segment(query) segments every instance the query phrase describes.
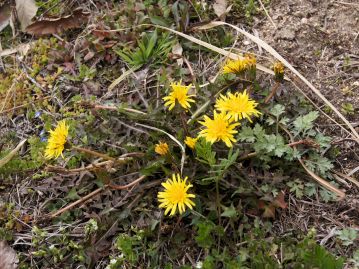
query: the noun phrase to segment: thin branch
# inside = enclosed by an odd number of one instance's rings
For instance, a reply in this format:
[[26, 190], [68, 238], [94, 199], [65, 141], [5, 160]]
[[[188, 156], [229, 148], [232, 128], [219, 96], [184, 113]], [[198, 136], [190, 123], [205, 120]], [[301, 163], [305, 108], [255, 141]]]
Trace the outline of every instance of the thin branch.
[[72, 203], [50, 215], [50, 219], [60, 215], [65, 212], [85, 202], [96, 195], [109, 188], [117, 190], [124, 190], [129, 188], [137, 184], [143, 180], [147, 176], [141, 176], [141, 177], [130, 183], [126, 185], [122, 186], [115, 185], [109, 184], [97, 189], [83, 197]]

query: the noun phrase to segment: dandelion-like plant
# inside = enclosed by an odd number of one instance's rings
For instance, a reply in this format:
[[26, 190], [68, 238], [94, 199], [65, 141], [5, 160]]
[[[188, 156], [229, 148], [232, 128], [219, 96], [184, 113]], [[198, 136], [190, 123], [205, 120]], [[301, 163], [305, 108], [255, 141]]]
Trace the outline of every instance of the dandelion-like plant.
[[224, 66], [223, 67], [223, 74], [228, 74], [232, 73], [237, 74], [242, 73], [246, 68], [246, 61], [245, 63], [244, 59], [238, 59], [236, 60], [228, 60]]
[[204, 117], [204, 121], [199, 121], [199, 123], [206, 127], [204, 130], [200, 131], [199, 136], [205, 138], [208, 142], [213, 143], [218, 141], [222, 141], [229, 147], [233, 147], [232, 142], [237, 142], [233, 135], [239, 132], [235, 130], [236, 125], [237, 126], [241, 124], [237, 123], [231, 123], [235, 120], [232, 118], [228, 119], [226, 112], [218, 113], [214, 110], [214, 118], [212, 119], [205, 115]]
[[229, 91], [225, 97], [222, 93], [216, 101], [215, 108], [222, 112], [226, 112], [228, 118], [237, 121], [243, 118], [247, 118], [251, 123], [251, 115], [257, 116], [261, 114], [257, 109], [256, 111], [256, 106], [259, 104], [254, 101], [250, 99], [245, 89], [243, 93], [238, 92], [233, 94]]
[[236, 74], [240, 74], [247, 70], [248, 70], [252, 69], [256, 67], [256, 59], [253, 55], [249, 54], [244, 57], [245, 58], [241, 58], [234, 60], [228, 60], [224, 66], [223, 67], [223, 71], [221, 71], [225, 74], [233, 73]]
[[195, 198], [195, 194], [189, 194], [188, 191], [189, 188], [193, 187], [193, 185], [187, 182], [188, 177], [185, 177], [183, 180], [179, 174], [173, 174], [172, 179], [168, 178], [166, 182], [162, 183], [163, 188], [164, 186], [164, 191], [158, 193], [158, 200], [160, 203], [159, 208], [165, 208], [165, 215], [170, 214], [171, 217], [176, 213], [177, 208], [180, 214], [184, 213], [187, 205], [191, 210], [195, 204], [190, 198]]
[[169, 106], [169, 110], [172, 110], [175, 106], [177, 102], [185, 109], [189, 109], [191, 105], [190, 104], [191, 102], [195, 102], [196, 101], [190, 98], [196, 95], [189, 95], [188, 92], [191, 87], [191, 85], [186, 86], [181, 84], [181, 82], [177, 82], [179, 83], [171, 83], [171, 91], [168, 96], [164, 97], [163, 99], [165, 102], [165, 106]]
[[160, 155], [164, 156], [165, 155], [169, 152], [169, 147], [167, 143], [163, 142], [159, 142], [159, 143], [155, 145], [155, 152]]
[[283, 80], [284, 76], [284, 66], [281, 62], [277, 61], [279, 62], [275, 62], [272, 67], [275, 75], [276, 80], [281, 81]]
[[64, 146], [66, 142], [68, 134], [69, 128], [68, 124], [67, 126], [65, 120], [63, 120], [59, 122], [54, 130], [50, 130], [50, 135], [45, 151], [45, 158], [47, 159], [58, 158], [60, 155], [63, 156], [62, 153], [64, 149]]
[[192, 149], [196, 148], [195, 147], [196, 141], [197, 143], [198, 138], [194, 138], [187, 136], [184, 141], [187, 146]]

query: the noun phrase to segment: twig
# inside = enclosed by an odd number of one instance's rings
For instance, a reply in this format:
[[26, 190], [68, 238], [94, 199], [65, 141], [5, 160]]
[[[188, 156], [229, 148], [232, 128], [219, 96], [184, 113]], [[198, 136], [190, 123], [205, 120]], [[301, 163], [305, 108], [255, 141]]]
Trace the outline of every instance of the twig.
[[133, 186], [143, 180], [147, 176], [141, 176], [141, 177], [130, 183], [126, 185], [120, 186], [109, 184], [101, 188], [99, 188], [85, 196], [74, 202], [61, 209], [50, 215], [50, 218], [53, 218], [71, 209], [76, 206], [81, 204], [85, 202], [94, 196], [100, 193], [106, 189], [109, 188], [117, 190], [124, 190], [129, 188]]
[[279, 81], [278, 83], [277, 81], [276, 83], [272, 88], [271, 92], [270, 93], [266, 98], [264, 102], [264, 104], [268, 104], [268, 103], [273, 96], [274, 96], [278, 89], [280, 85]]
[[45, 96], [47, 97], [40, 97], [39, 99], [35, 100], [34, 101], [30, 103], [26, 103], [18, 106], [16, 106], [12, 108], [0, 111], [0, 115], [3, 114], [13, 111], [17, 109], [25, 107], [34, 103], [34, 102], [43, 101], [52, 97], [48, 96]]
[[85, 196], [78, 200], [61, 209], [50, 215], [50, 218], [53, 218], [69, 210], [78, 205], [83, 203], [92, 197], [96, 195], [101, 192], [107, 188], [107, 185], [105, 185], [104, 188], [99, 188]]
[[135, 185], [140, 182], [144, 179], [146, 178], [145, 174], [144, 176], [142, 176], [134, 181], [126, 185], [123, 185], [125, 186], [111, 184], [111, 183], [107, 185], [110, 188], [116, 190], [122, 190], [127, 189]]
[[265, 13], [269, 20], [271, 22], [275, 29], [277, 29], [277, 26], [276, 25], [270, 16], [264, 5], [261, 0], [258, 0]]
[[[100, 153], [92, 150], [75, 146], [73, 146], [70, 148], [80, 152], [85, 153], [98, 157], [115, 162], [117, 162], [117, 159], [109, 156], [105, 154]], [[120, 162], [122, 162], [121, 160]]]
[[[59, 166], [54, 166], [48, 165], [45, 169], [46, 171], [51, 172], [61, 173], [65, 174], [78, 173], [84, 171], [86, 171], [93, 170], [102, 166], [112, 165], [115, 163], [111, 160], [107, 160], [102, 162], [96, 163], [91, 164], [85, 167], [71, 169], [67, 169]], [[124, 163], [128, 161], [132, 160], [132, 158], [122, 158], [120, 159], [116, 159], [118, 164], [120, 162]]]
[[[298, 160], [304, 169], [309, 175], [323, 186], [329, 190], [335, 193], [336, 193], [340, 200], [345, 198], [345, 193], [332, 185], [328, 182], [317, 175], [306, 166], [303, 160], [299, 157], [298, 156]], [[283, 131], [284, 130], [286, 132], [290, 139], [291, 143], [294, 143], [294, 139], [292, 135], [285, 127], [280, 124], [279, 125]]]
[[113, 106], [100, 105], [92, 104], [88, 102], [81, 102], [81, 105], [92, 108], [96, 110], [100, 110], [100, 109], [104, 110], [119, 111], [123, 110], [127, 112], [135, 113], [143, 115], [147, 115], [147, 113], [143, 112], [142, 111], [130, 108], [124, 108]]

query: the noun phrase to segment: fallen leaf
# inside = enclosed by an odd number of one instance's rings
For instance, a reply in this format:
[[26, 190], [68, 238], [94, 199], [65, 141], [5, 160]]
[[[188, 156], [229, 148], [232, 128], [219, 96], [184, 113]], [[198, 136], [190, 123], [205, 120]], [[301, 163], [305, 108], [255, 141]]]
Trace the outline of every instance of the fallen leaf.
[[172, 52], [175, 57], [179, 57], [177, 59], [177, 64], [180, 66], [182, 66], [183, 62], [182, 53], [183, 53], [183, 49], [181, 45], [177, 42], [172, 48]]
[[275, 216], [275, 207], [272, 205], [265, 205], [264, 207], [264, 211], [262, 215], [265, 218], [273, 218], [274, 220]]
[[28, 25], [32, 24], [31, 23], [32, 18], [36, 15], [38, 8], [34, 0], [15, 0], [16, 4], [16, 10], [18, 19], [20, 22], [22, 31], [24, 31]]
[[213, 3], [213, 8], [215, 13], [219, 19], [223, 20], [225, 16], [230, 10], [232, 6], [233, 5], [228, 6], [227, 0], [216, 0], [214, 4]]
[[41, 35], [54, 34], [58, 34], [66, 30], [77, 28], [79, 28], [83, 23], [87, 22], [89, 15], [91, 14], [80, 9], [74, 11], [72, 15], [70, 15], [63, 17], [52, 19], [54, 18], [46, 18], [39, 21], [35, 22], [27, 27], [26, 30], [27, 33], [39, 36]]
[[94, 52], [90, 50], [84, 57], [84, 61], [86, 62], [92, 59], [95, 55], [95, 53]]
[[3, 269], [16, 269], [17, 267], [18, 259], [15, 251], [10, 247], [8, 245], [6, 241], [0, 241], [0, 268]]
[[0, 33], [8, 24], [9, 26], [11, 15], [11, 7], [9, 3], [6, 3], [0, 7]]
[[21, 44], [15, 48], [7, 49], [0, 51], [0, 57], [7, 56], [15, 53], [19, 53], [22, 57], [26, 55], [29, 50], [34, 43], [35, 42], [31, 42], [29, 43]]
[[275, 207], [279, 207], [283, 209], [286, 209], [288, 205], [287, 204], [284, 199], [285, 194], [281, 190], [277, 196], [272, 203]]

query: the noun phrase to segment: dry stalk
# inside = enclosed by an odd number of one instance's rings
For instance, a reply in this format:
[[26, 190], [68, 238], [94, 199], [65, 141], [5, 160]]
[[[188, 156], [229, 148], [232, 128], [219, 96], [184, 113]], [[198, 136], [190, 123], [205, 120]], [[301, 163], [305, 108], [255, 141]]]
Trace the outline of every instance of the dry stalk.
[[137, 184], [147, 177], [146, 176], [142, 176], [140, 177], [134, 181], [126, 185], [122, 185], [122, 186], [112, 184], [108, 184], [101, 188], [99, 188], [90, 193], [74, 202], [59, 210], [54, 213], [50, 214], [49, 218], [54, 218], [71, 209], [78, 205], [82, 204], [91, 198], [95, 196], [108, 188], [116, 190], [125, 190]]

